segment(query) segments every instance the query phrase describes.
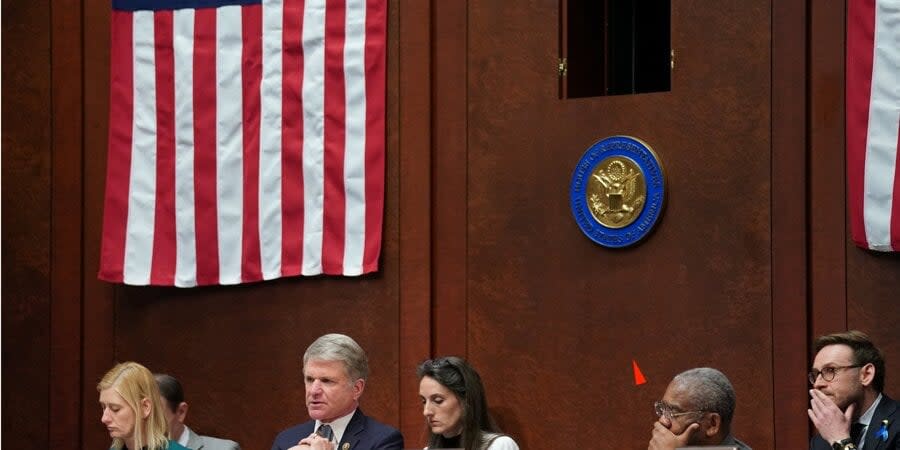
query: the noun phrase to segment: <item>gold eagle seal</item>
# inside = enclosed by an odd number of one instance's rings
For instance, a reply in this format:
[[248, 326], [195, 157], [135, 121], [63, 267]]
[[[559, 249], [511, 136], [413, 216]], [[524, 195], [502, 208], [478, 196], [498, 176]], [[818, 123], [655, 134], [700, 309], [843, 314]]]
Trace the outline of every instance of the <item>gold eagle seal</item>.
[[601, 161], [595, 168], [590, 177], [585, 194], [589, 209], [595, 219], [606, 227], [616, 229], [628, 226], [638, 218], [644, 206], [646, 197], [646, 184], [643, 173], [639, 165], [630, 158], [622, 156], [611, 156]]

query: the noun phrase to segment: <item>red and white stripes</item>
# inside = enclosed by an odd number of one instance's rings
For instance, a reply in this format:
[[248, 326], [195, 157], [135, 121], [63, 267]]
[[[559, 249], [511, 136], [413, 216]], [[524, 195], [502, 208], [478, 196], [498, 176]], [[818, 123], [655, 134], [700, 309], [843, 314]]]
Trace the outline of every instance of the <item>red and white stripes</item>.
[[847, 155], [849, 208], [852, 239], [860, 247], [881, 251], [900, 251], [900, 179], [897, 175], [900, 120], [900, 0], [855, 0], [848, 3], [847, 56]]
[[114, 11], [112, 21], [110, 146], [100, 278], [128, 284], [186, 286], [240, 283], [296, 275], [338, 274], [357, 275], [377, 270], [381, 239], [384, 173], [385, 0], [265, 0], [261, 4], [153, 11]]

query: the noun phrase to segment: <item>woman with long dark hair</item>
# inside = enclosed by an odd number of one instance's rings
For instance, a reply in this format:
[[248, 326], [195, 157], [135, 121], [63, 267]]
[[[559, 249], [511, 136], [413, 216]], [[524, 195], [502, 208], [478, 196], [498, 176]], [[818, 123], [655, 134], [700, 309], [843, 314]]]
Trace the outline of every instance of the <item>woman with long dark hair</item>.
[[428, 449], [449, 448], [462, 448], [466, 450], [519, 450], [518, 446], [512, 438], [502, 433], [489, 415], [488, 406], [482, 382], [477, 372], [464, 359], [450, 356], [425, 361], [418, 367], [417, 372], [420, 382], [419, 396], [423, 404], [423, 412], [429, 432]]

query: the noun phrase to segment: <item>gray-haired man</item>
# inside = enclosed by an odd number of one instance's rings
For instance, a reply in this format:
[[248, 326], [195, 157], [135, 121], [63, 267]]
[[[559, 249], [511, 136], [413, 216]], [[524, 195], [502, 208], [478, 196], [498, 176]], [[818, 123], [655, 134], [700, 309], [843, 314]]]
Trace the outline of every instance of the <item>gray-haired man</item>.
[[282, 431], [275, 439], [271, 450], [283, 450], [297, 447], [301, 449], [380, 450], [403, 449], [403, 437], [399, 431], [364, 415], [359, 408], [359, 400], [363, 393], [369, 372], [367, 356], [361, 347], [350, 337], [340, 334], [328, 334], [319, 338], [308, 347], [303, 358], [303, 370], [306, 406], [311, 420]]
[[654, 424], [648, 450], [673, 450], [680, 447], [707, 445], [733, 446], [743, 450], [750, 450], [749, 446], [734, 438], [731, 433], [731, 423], [735, 408], [735, 393], [730, 381], [722, 372], [711, 368], [694, 368], [678, 374], [670, 383], [662, 399], [654, 404], [658, 419]]

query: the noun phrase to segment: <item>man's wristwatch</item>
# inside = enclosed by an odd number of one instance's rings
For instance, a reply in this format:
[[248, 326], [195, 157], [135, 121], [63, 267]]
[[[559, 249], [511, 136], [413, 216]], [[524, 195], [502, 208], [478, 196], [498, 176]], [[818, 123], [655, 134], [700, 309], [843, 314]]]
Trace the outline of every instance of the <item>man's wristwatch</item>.
[[832, 450], [856, 450], [857, 446], [853, 443], [851, 438], [847, 438], [843, 439], [832, 444]]

